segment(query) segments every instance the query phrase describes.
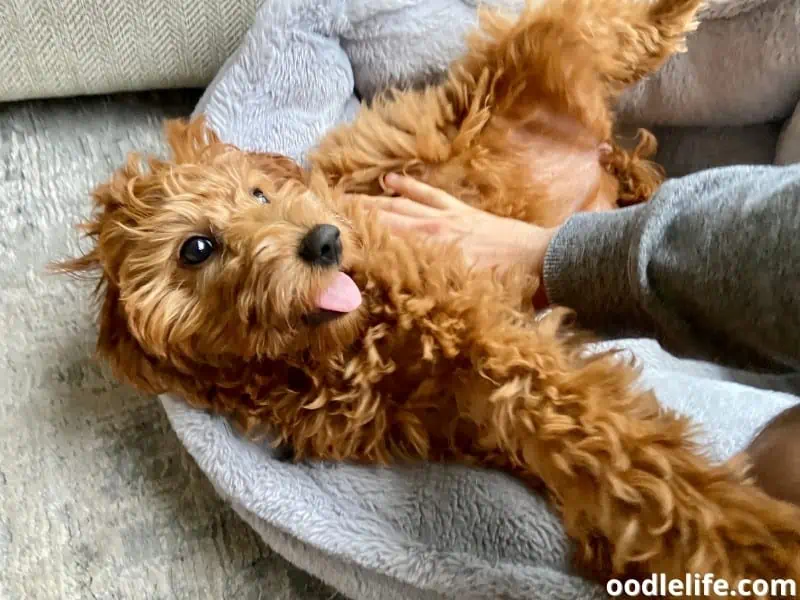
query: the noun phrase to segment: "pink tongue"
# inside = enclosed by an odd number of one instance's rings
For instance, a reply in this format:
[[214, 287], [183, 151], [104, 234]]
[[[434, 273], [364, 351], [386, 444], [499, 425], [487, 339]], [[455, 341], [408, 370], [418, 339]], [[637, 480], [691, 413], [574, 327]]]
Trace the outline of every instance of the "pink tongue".
[[362, 299], [360, 291], [356, 285], [350, 277], [343, 273], [339, 272], [329, 287], [321, 293], [317, 300], [317, 305], [319, 309], [343, 313], [351, 312], [360, 306]]

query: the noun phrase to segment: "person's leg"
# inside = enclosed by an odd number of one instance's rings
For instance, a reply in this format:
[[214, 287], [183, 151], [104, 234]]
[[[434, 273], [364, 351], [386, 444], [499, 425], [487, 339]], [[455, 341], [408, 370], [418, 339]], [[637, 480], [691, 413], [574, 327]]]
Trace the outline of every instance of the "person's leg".
[[746, 452], [752, 463], [750, 472], [762, 489], [775, 498], [800, 506], [800, 403], [783, 411], [769, 422], [752, 441]]

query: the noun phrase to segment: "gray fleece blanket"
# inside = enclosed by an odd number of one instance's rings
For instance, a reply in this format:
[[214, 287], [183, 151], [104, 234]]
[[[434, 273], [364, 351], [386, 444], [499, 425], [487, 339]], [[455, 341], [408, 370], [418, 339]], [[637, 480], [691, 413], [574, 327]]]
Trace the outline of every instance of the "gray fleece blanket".
[[[542, 499], [501, 473], [455, 466], [431, 465], [387, 469], [328, 464], [290, 464], [276, 460], [269, 448], [240, 439], [223, 419], [187, 408], [179, 399], [163, 396], [163, 404], [178, 435], [219, 492], [273, 549], [351, 597], [360, 599], [509, 598], [587, 599], [605, 596], [604, 590], [578, 577], [569, 567], [570, 546], [556, 518]], [[462, 47], [462, 34], [474, 24], [475, 5], [465, 0], [270, 0], [262, 6], [249, 33], [208, 89], [198, 107], [225, 140], [249, 149], [283, 152], [300, 160], [326, 130], [356, 114], [359, 99], [391, 85], [407, 85], [435, 79]], [[800, 95], [800, 70], [795, 49], [799, 0], [715, 0], [705, 12], [706, 21], [690, 44], [690, 53], [671, 62], [659, 75], [629, 92], [619, 107], [625, 120], [666, 127], [666, 158], [674, 158], [679, 172], [735, 162], [772, 162], [791, 155], [793, 125], [788, 120]], [[649, 340], [622, 341], [644, 365], [644, 383], [654, 388], [662, 402], [702, 422], [711, 455], [723, 459], [740, 450], [765, 421], [796, 400], [786, 379], [761, 377], [671, 357]], [[672, 129], [677, 125], [691, 125], [698, 129]]]

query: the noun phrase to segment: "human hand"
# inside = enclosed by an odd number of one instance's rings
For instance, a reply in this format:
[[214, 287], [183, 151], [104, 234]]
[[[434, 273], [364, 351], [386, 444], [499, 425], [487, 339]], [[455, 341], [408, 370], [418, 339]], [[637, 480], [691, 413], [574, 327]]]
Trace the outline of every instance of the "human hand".
[[379, 216], [392, 229], [399, 232], [413, 232], [428, 236], [436, 242], [457, 243], [468, 261], [477, 266], [503, 270], [521, 264], [541, 279], [545, 253], [550, 242], [557, 229], [546, 229], [524, 222], [497, 216], [473, 207], [443, 191], [406, 176], [387, 174], [384, 184], [400, 196], [357, 196], [366, 205], [379, 209]]

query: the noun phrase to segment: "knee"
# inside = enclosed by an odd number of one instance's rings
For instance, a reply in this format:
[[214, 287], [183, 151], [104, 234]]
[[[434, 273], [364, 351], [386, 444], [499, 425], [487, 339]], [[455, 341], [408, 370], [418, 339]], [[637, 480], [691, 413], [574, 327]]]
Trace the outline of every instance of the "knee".
[[800, 403], [783, 411], [769, 422], [753, 440], [746, 451], [752, 463], [751, 473], [760, 487], [770, 495], [778, 499], [800, 506]]

